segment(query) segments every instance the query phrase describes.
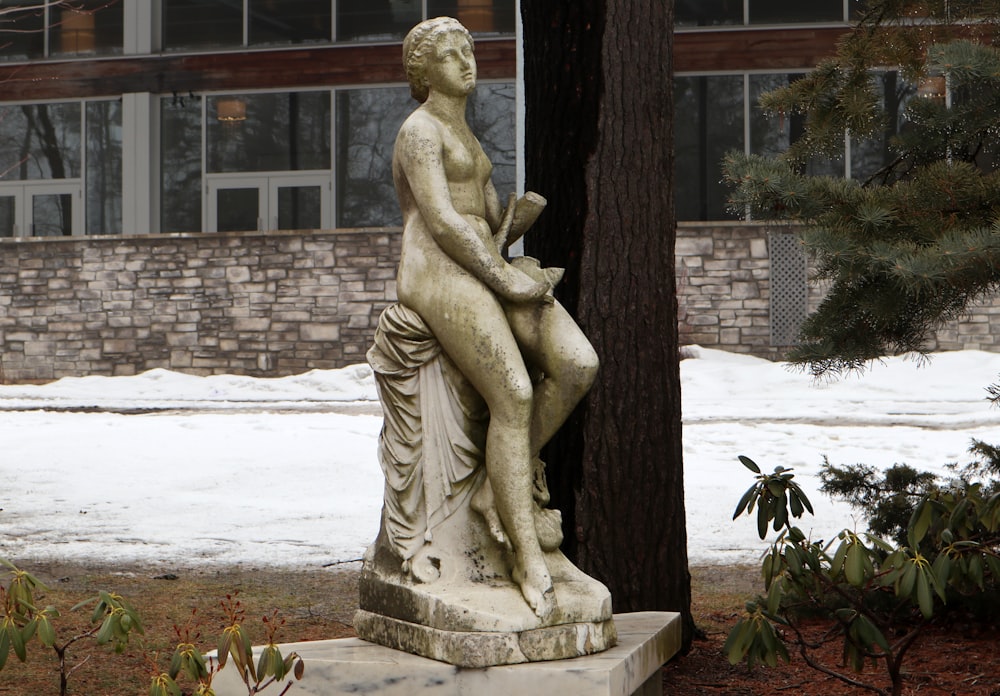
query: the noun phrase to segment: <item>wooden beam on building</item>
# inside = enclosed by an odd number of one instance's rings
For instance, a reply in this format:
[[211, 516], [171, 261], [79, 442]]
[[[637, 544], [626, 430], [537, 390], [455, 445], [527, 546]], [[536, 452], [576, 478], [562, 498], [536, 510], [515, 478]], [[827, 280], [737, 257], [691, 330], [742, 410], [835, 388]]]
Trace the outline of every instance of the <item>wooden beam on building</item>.
[[[406, 83], [399, 43], [370, 46], [344, 45], [257, 51], [108, 58], [91, 60], [36, 62], [17, 65], [0, 65], [0, 82], [5, 102], [103, 97], [115, 97], [130, 93], [150, 92], [156, 94], [284, 88], [330, 87], [379, 83]], [[475, 43], [480, 79], [513, 79], [515, 72], [515, 42], [511, 39], [493, 40], [481, 39]]]

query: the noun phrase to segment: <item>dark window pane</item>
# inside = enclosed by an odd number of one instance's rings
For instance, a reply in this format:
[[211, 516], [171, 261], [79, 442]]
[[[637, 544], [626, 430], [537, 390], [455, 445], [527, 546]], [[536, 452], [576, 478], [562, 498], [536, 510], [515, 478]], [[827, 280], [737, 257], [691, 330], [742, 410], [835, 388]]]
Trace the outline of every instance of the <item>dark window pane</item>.
[[37, 194], [32, 196], [32, 236], [40, 237], [47, 236], [70, 236], [72, 232], [72, 214], [73, 196], [69, 194]]
[[680, 26], [695, 26], [736, 25], [743, 24], [743, 0], [677, 0], [675, 7], [675, 25]]
[[515, 13], [513, 0], [427, 0], [427, 17], [447, 16], [456, 17], [472, 34], [513, 34], [515, 30]]
[[329, 42], [331, 38], [331, 0], [249, 0], [248, 40], [251, 45], [273, 45], [318, 42]]
[[878, 91], [887, 118], [884, 130], [875, 137], [863, 140], [851, 137], [851, 177], [863, 181], [874, 174], [894, 159], [895, 155], [890, 147], [891, 139], [898, 134], [906, 121], [905, 117], [906, 103], [917, 94], [915, 86], [903, 80], [895, 70], [875, 74], [872, 78]]
[[21, 232], [15, 229], [16, 223], [16, 197], [12, 196], [0, 195], [0, 238], [17, 236]]
[[399, 39], [422, 19], [422, 0], [339, 0], [335, 3], [337, 8], [336, 23], [337, 41], [364, 40], [384, 40]]
[[45, 22], [44, 9], [41, 5], [41, 0], [3, 3], [2, 8], [12, 10], [0, 17], [0, 59], [17, 61], [44, 57]]
[[394, 143], [399, 127], [405, 119], [418, 105], [411, 97], [407, 87], [340, 90], [337, 95], [336, 139], [338, 151], [337, 182], [337, 227], [399, 226], [402, 221], [393, 185], [391, 166]]
[[277, 216], [277, 229], [283, 230], [302, 229], [318, 229], [322, 228], [321, 217], [321, 190], [319, 186], [280, 186], [277, 190], [278, 211]]
[[[795, 113], [776, 116], [765, 114], [759, 107], [759, 99], [765, 92], [785, 86], [803, 76], [800, 74], [750, 75], [750, 150], [754, 155], [775, 156], [787, 150], [790, 144], [800, 139], [805, 133], [806, 118], [804, 114]], [[841, 155], [835, 158], [815, 157], [809, 160], [803, 168], [804, 172], [813, 175], [844, 177], [845, 158]]]
[[678, 77], [675, 81], [675, 136], [676, 148], [675, 171], [675, 197], [678, 220], [706, 220], [731, 219], [734, 215], [726, 211], [727, 191], [721, 182], [721, 161], [727, 150], [744, 150], [743, 123], [743, 79], [741, 75]]
[[[337, 227], [397, 226], [402, 222], [392, 178], [392, 152], [398, 130], [403, 121], [419, 105], [410, 97], [408, 87], [347, 90], [339, 92], [337, 106], [337, 134], [338, 156], [337, 179]], [[492, 180], [502, 199], [515, 189], [516, 164], [514, 86], [509, 83], [488, 83], [479, 85], [469, 101], [467, 119], [471, 129], [480, 141], [487, 156], [494, 165]]]
[[761, 97], [764, 93], [787, 86], [803, 74], [775, 74], [749, 75], [750, 121], [750, 153], [768, 156], [775, 156], [787, 150], [790, 144], [804, 135], [805, 115], [798, 113], [786, 114], [779, 116], [767, 114], [760, 108], [759, 103]]
[[50, 54], [55, 55], [106, 55], [123, 53], [123, 12], [124, 2], [108, 4], [107, 0], [77, 0], [72, 3], [72, 9], [56, 6], [50, 8]]
[[258, 230], [260, 226], [259, 211], [259, 188], [227, 189], [219, 189], [217, 193], [217, 207], [218, 223], [217, 228], [218, 232], [241, 231], [251, 231]]
[[80, 177], [80, 102], [30, 105], [14, 105], [0, 106], [0, 179], [9, 180], [60, 179]]
[[769, 24], [843, 21], [843, 0], [750, 0], [749, 9], [749, 24]]
[[467, 119], [471, 129], [478, 139], [493, 166], [492, 180], [503, 202], [508, 194], [516, 190], [515, 90], [513, 83], [490, 83], [478, 85], [469, 102], [467, 112]]
[[161, 103], [161, 232], [189, 232], [202, 230], [201, 187], [202, 183], [201, 162], [201, 99], [197, 97], [164, 97]]
[[209, 97], [207, 115], [208, 172], [329, 170], [331, 165], [330, 126], [330, 92], [303, 92], [221, 96]]
[[243, 15], [242, 2], [230, 0], [163, 0], [163, 50], [183, 50], [243, 46]]
[[122, 122], [121, 103], [115, 100], [88, 103], [86, 109], [87, 145], [87, 163], [86, 186], [87, 208], [86, 234], [122, 234]]

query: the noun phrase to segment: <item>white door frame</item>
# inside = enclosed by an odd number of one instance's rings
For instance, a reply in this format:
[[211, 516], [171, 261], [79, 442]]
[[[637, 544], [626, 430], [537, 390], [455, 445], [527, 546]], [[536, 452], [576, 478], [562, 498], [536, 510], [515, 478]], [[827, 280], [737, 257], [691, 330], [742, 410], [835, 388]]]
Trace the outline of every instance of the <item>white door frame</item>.
[[85, 233], [84, 216], [84, 204], [82, 192], [82, 184], [77, 180], [42, 180], [38, 181], [0, 182], [0, 197], [13, 197], [15, 202], [14, 224], [16, 237], [34, 237], [34, 197], [41, 195], [70, 195], [72, 203], [70, 222], [72, 236], [79, 236]]
[[257, 231], [269, 231], [277, 229], [278, 211], [278, 188], [315, 186], [320, 189], [321, 201], [321, 212], [320, 229], [330, 229], [332, 221], [332, 208], [331, 175], [327, 172], [252, 172], [254, 173], [214, 174], [206, 176], [203, 230], [207, 232], [218, 232], [218, 191], [230, 189], [248, 189], [257, 188], [258, 194]]

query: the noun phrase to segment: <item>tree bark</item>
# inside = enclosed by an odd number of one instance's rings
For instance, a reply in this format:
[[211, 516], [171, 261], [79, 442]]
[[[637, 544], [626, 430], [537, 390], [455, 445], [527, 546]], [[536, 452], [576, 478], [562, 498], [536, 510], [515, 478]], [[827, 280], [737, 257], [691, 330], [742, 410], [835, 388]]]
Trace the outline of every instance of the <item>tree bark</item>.
[[685, 650], [693, 634], [683, 491], [680, 388], [674, 260], [672, 49], [673, 2], [661, 0], [522, 0], [525, 53], [526, 184], [549, 199], [549, 208], [525, 239], [526, 251], [548, 264], [568, 268], [558, 297], [576, 317], [601, 358], [600, 376], [587, 398], [545, 453], [554, 504], [563, 510], [567, 529], [566, 550], [582, 569], [610, 586], [616, 611], [671, 610], [683, 613]]

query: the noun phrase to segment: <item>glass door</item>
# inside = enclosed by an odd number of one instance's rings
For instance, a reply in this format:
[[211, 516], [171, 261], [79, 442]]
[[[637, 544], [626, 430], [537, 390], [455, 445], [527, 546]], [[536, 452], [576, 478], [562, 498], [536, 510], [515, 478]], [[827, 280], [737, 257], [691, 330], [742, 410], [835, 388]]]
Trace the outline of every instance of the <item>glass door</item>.
[[83, 231], [83, 211], [81, 190], [79, 184], [63, 184], [45, 183], [41, 184], [21, 184], [0, 186], [0, 237], [43, 237], [80, 235]]
[[205, 229], [210, 232], [321, 229], [330, 228], [330, 177], [325, 175], [276, 174], [265, 176], [239, 176], [211, 177], [208, 182], [208, 219]]

